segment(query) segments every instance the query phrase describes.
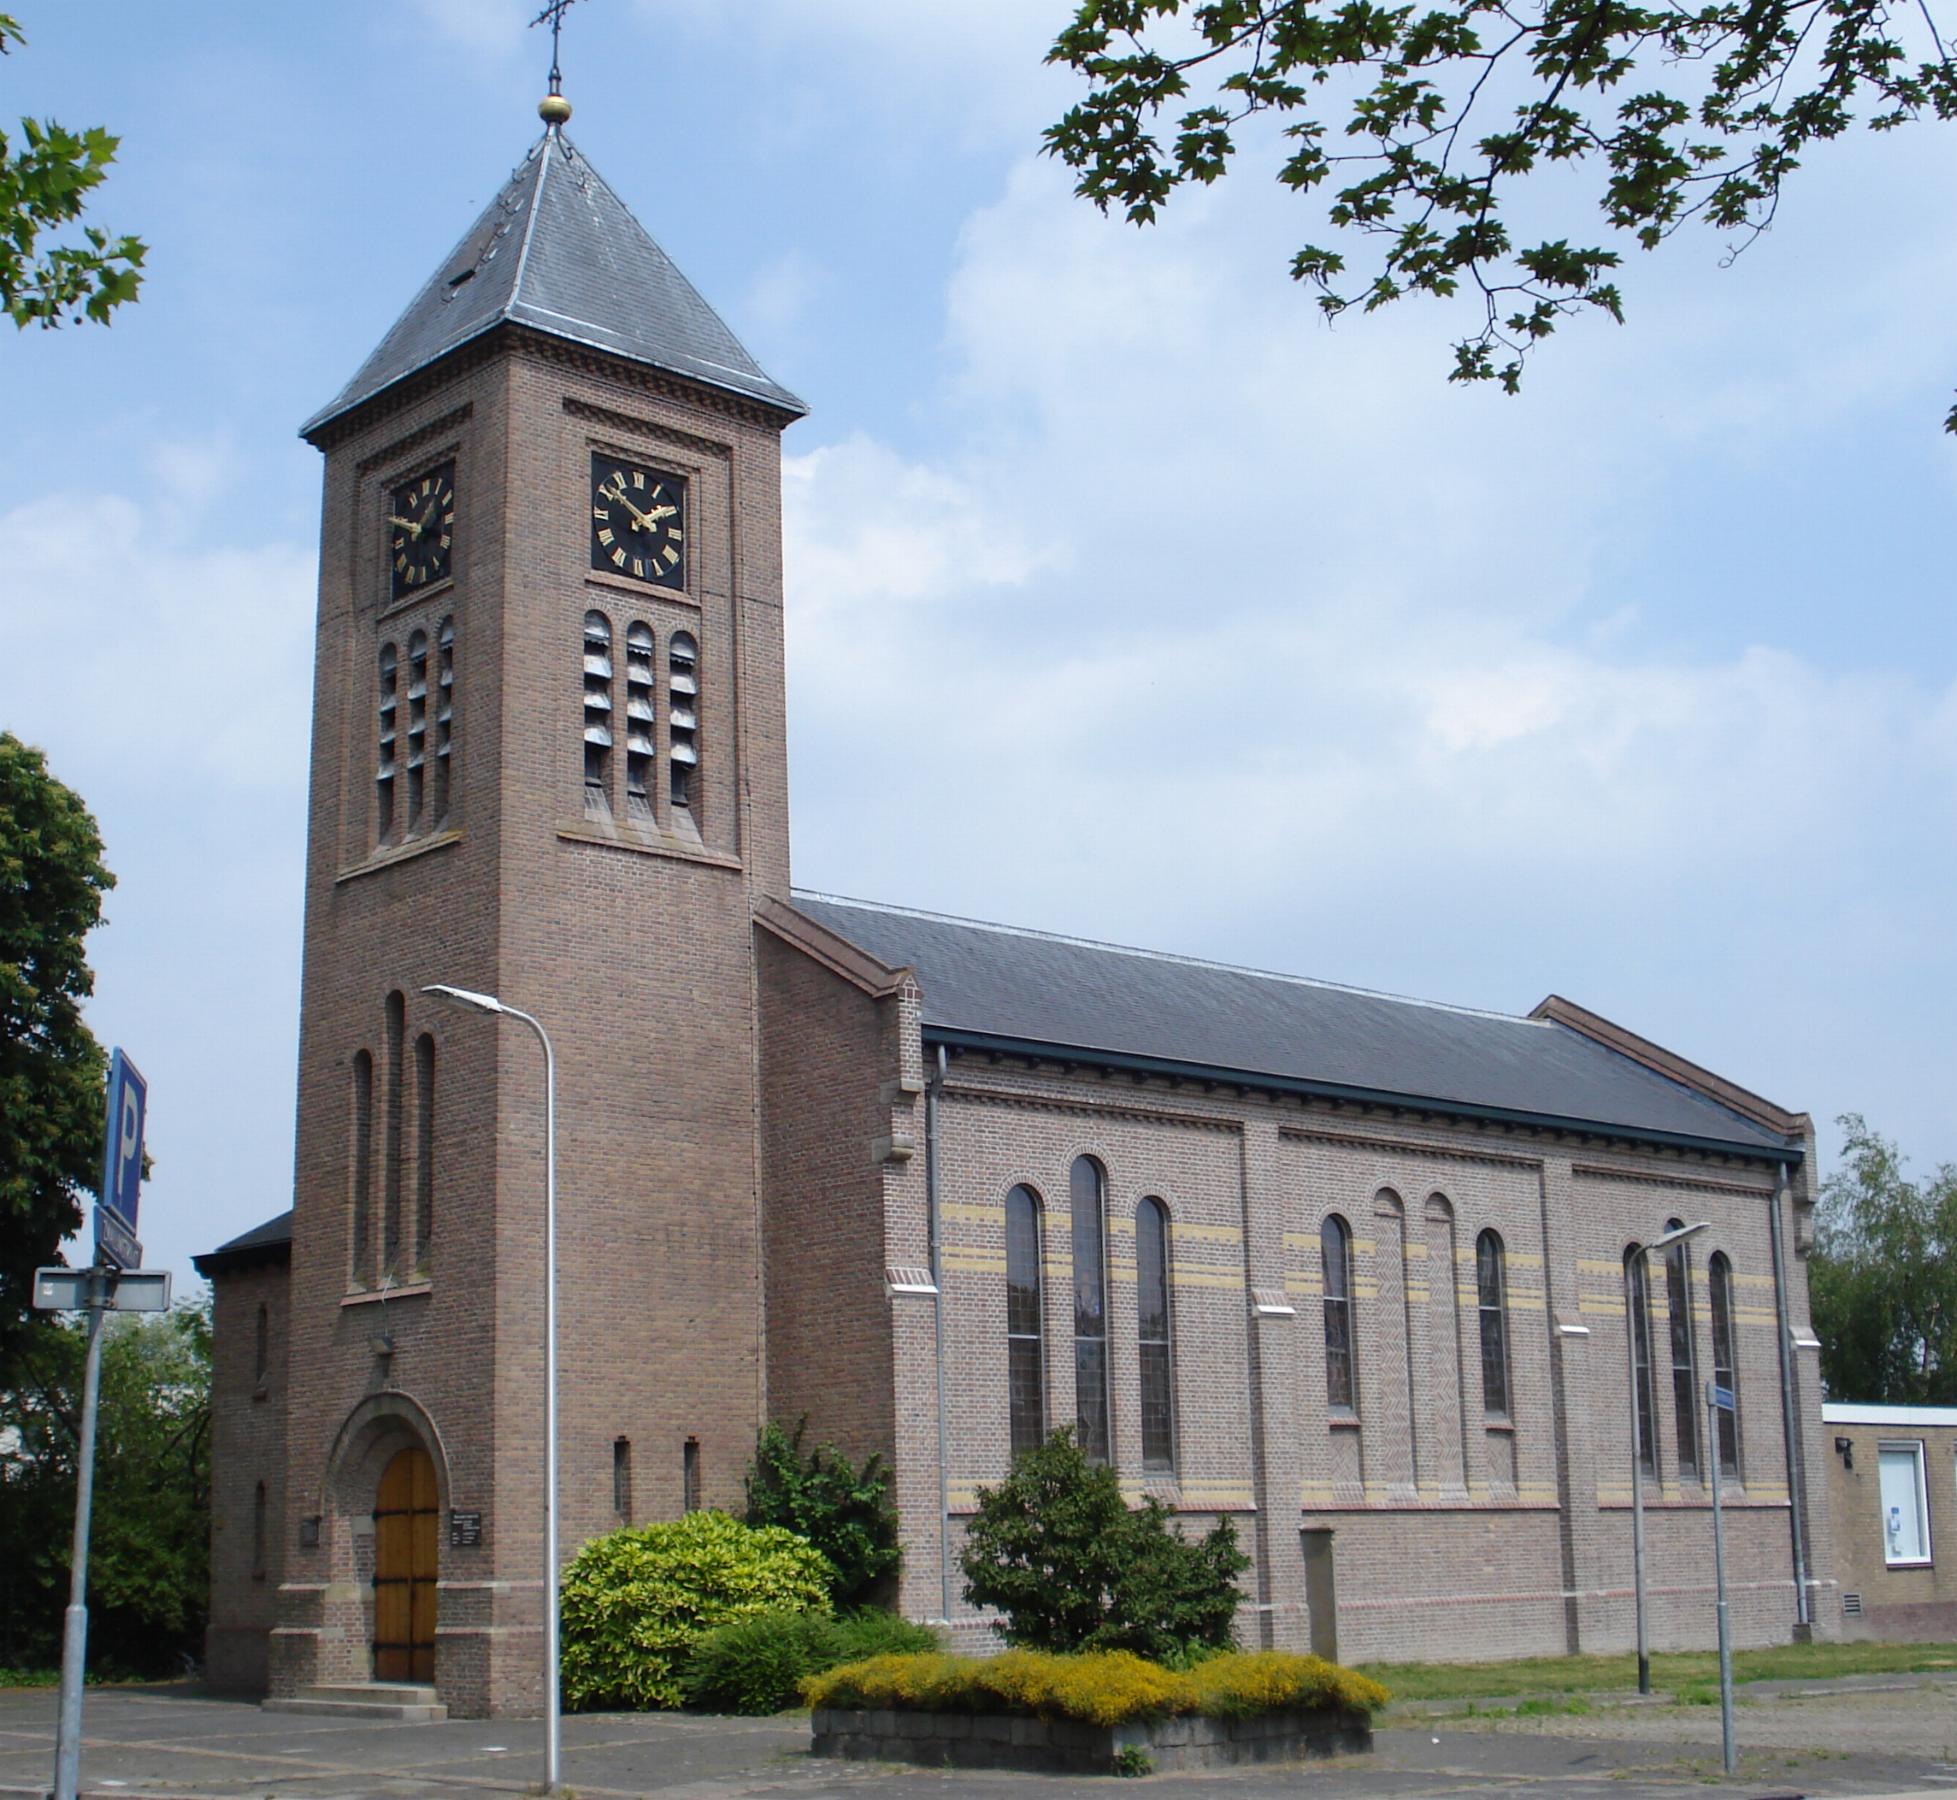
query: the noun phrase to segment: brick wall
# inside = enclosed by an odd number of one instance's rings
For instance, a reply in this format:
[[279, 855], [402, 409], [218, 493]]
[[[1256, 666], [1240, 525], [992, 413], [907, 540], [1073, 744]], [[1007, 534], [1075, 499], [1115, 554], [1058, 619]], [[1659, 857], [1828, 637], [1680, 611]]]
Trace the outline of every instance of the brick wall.
[[270, 1637], [281, 1575], [285, 1480], [288, 1314], [288, 1273], [283, 1251], [214, 1275], [211, 1446], [211, 1544], [212, 1602], [205, 1649], [206, 1679], [218, 1691], [263, 1695], [268, 1685]]
[[[1841, 1636], [1866, 1639], [1946, 1642], [1957, 1638], [1957, 1414], [1947, 1408], [1859, 1408], [1831, 1405], [1824, 1423], [1826, 1480], [1835, 1535], [1834, 1585], [1824, 1594], [1823, 1608], [1840, 1622]], [[1927, 1502], [1928, 1561], [1892, 1561], [1880, 1475], [1882, 1449], [1920, 1449], [1924, 1497]], [[1848, 1596], [1855, 1596], [1859, 1611], [1847, 1612]], [[1847, 1451], [1835, 1450], [1837, 1439], [1847, 1440]]]

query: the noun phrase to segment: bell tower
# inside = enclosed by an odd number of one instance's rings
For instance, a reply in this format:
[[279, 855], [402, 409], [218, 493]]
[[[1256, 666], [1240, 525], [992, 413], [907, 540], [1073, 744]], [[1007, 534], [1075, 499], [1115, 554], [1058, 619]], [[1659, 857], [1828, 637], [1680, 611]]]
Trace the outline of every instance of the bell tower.
[[536, 1040], [508, 1022], [449, 1009], [423, 991], [438, 982], [491, 994], [543, 1021], [557, 1052], [560, 1536], [565, 1554], [610, 1527], [734, 1501], [763, 1407], [754, 909], [788, 893], [780, 532], [780, 433], [806, 409], [766, 374], [564, 133], [569, 105], [553, 94], [541, 138], [342, 392], [302, 428], [325, 459], [307, 868], [291, 1282], [286, 1494], [271, 1680], [276, 1695], [408, 1668], [456, 1712], [537, 1711], [541, 1696], [545, 1084]]

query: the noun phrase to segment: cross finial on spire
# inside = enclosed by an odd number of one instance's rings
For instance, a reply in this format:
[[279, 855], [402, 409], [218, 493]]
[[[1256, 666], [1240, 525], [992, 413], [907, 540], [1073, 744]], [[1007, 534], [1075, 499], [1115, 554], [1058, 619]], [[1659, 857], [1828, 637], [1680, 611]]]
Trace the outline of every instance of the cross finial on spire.
[[559, 53], [563, 16], [578, 0], [550, 0], [531, 22], [532, 28], [548, 23], [551, 31], [552, 52], [548, 95], [539, 107], [540, 114], [553, 129], [560, 128], [572, 114], [569, 103], [562, 98], [562, 82]]

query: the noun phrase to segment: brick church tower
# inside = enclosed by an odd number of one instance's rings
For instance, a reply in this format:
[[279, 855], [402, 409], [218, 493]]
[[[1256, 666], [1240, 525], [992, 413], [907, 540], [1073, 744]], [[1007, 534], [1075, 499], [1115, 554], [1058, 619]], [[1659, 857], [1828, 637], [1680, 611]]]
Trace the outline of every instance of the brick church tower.
[[374, 1677], [433, 1682], [456, 1711], [536, 1710], [540, 1662], [544, 1084], [539, 1046], [520, 1026], [447, 1007], [422, 991], [441, 982], [496, 995], [545, 1022], [558, 1054], [562, 1541], [567, 1548], [617, 1524], [735, 1500], [763, 1402], [754, 909], [788, 890], [778, 436], [805, 408], [768, 377], [554, 123], [339, 397], [303, 427], [325, 456], [289, 1316], [258, 1331], [279, 1338], [284, 1395], [283, 1493], [258, 1484], [254, 1575], [271, 1579], [268, 1680], [275, 1695]]

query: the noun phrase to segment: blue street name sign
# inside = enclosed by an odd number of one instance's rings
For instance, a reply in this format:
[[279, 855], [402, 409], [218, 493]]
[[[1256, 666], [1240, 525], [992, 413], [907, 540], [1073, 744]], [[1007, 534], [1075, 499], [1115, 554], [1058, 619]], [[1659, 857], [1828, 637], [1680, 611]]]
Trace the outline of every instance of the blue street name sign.
[[97, 1259], [124, 1269], [139, 1266], [142, 1252], [136, 1236], [142, 1170], [147, 1090], [144, 1078], [119, 1047], [113, 1050], [108, 1084], [103, 1177], [95, 1217]]
[[1736, 1411], [1736, 1399], [1733, 1389], [1709, 1383], [1709, 1397], [1713, 1407], [1729, 1411]]

